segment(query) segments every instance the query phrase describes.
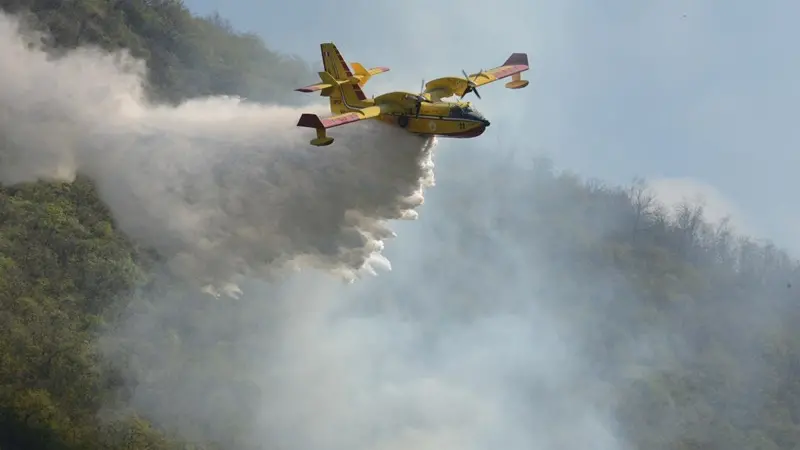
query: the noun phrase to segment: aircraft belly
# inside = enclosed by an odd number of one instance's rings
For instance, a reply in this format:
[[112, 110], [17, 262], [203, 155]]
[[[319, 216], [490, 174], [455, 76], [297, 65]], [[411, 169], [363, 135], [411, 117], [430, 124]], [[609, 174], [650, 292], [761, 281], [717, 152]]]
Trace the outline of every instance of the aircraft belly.
[[415, 133], [433, 135], [446, 135], [460, 131], [459, 126], [457, 121], [433, 118], [412, 118], [409, 122], [408, 130]]
[[413, 133], [426, 134], [431, 134], [435, 133], [436, 129], [436, 123], [428, 119], [420, 118], [411, 118], [409, 122], [408, 130]]
[[406, 115], [407, 120], [406, 126], [402, 126], [401, 116], [397, 114], [383, 114], [378, 118], [383, 122], [398, 126], [413, 134], [425, 136], [435, 136], [461, 138], [475, 137], [481, 135], [485, 130], [484, 126], [471, 121], [451, 120], [444, 118], [415, 117], [412, 115]]

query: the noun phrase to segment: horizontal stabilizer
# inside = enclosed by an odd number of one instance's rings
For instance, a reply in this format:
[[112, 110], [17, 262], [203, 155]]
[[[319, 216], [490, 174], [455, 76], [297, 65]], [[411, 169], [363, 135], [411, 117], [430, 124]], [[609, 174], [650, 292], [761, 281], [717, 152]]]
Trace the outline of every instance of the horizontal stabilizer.
[[388, 72], [391, 69], [388, 67], [376, 67], [368, 70], [369, 75], [376, 75], [376, 74]]
[[372, 68], [368, 70], [364, 68], [364, 66], [356, 62], [351, 63], [355, 74], [353, 78], [353, 82], [363, 87], [372, 76], [378, 74], [383, 73], [389, 71], [389, 67], [378, 67]]
[[[330, 74], [326, 72], [319, 72], [318, 75], [323, 82], [295, 89], [295, 91], [308, 93], [312, 92], [321, 91], [340, 85], [345, 84], [351, 83], [351, 80], [337, 80]], [[328, 93], [329, 95], [330, 89], [329, 89]], [[323, 96], [325, 93], [323, 92]]]
[[336, 86], [349, 83], [349, 80], [338, 80], [334, 78], [334, 76], [327, 72], [319, 72], [318, 74], [321, 80], [325, 83], [332, 86]]
[[375, 67], [368, 70], [363, 67], [360, 63], [354, 62], [350, 64], [352, 65], [356, 76], [362, 77], [367, 76], [371, 76], [382, 73], [388, 72], [391, 69], [387, 67]]
[[295, 89], [295, 91], [308, 93], [322, 90], [328, 88], [333, 87], [332, 85], [325, 83], [317, 83], [319, 84], [315, 84]]

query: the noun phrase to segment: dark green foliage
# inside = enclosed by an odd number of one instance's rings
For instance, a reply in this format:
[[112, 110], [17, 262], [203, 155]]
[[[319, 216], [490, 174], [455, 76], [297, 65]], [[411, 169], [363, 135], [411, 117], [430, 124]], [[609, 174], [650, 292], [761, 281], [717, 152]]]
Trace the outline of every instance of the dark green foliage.
[[67, 49], [86, 44], [98, 45], [106, 49], [129, 49], [133, 55], [147, 61], [150, 70], [151, 92], [153, 100], [176, 102], [192, 97], [215, 94], [236, 95], [259, 101], [272, 101], [288, 104], [309, 100], [293, 93], [293, 88], [302, 85], [314, 77], [308, 65], [300, 59], [277, 54], [265, 48], [262, 41], [256, 35], [236, 33], [226, 21], [216, 15], [206, 18], [193, 17], [179, 0], [0, 0], [0, 5], [5, 11], [22, 12], [34, 11], [35, 21], [39, 28], [49, 33], [51, 46], [58, 49]]
[[[149, 259], [116, 230], [110, 215], [87, 179], [78, 179], [75, 183], [53, 184], [40, 183], [0, 188], [0, 449], [153, 449], [182, 448], [135, 416], [103, 421], [96, 415], [122, 383], [104, 363], [93, 346], [95, 331], [104, 326], [104, 318], [123, 307], [132, 290], [145, 281], [144, 270]], [[81, 45], [94, 44], [106, 49], [129, 48], [133, 55], [147, 60], [150, 71], [149, 93], [154, 101], [176, 102], [204, 94], [222, 94], [289, 103], [296, 100], [291, 88], [310, 79], [306, 63], [268, 51], [256, 36], [237, 34], [220, 17], [196, 18], [178, 1], [158, 0], [0, 0], [0, 9], [25, 15], [36, 29], [46, 32], [48, 48], [57, 53]]]
[[128, 420], [101, 425], [94, 416], [107, 401], [113, 381], [113, 373], [105, 370], [92, 344], [94, 331], [103, 324], [103, 314], [110, 304], [143, 279], [143, 274], [134, 259], [134, 250], [128, 241], [114, 230], [108, 213], [87, 181], [80, 179], [70, 184], [32, 184], [0, 190], [0, 310], [0, 416], [0, 446], [12, 448], [98, 448], [95, 443], [106, 440], [109, 448], [118, 448], [112, 437], [121, 434], [154, 445], [166, 442], [141, 422]]

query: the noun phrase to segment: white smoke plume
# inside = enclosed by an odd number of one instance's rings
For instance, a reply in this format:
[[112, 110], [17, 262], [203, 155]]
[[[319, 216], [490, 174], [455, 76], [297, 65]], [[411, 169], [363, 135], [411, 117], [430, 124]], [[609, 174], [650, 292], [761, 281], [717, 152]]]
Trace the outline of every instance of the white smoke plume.
[[145, 65], [123, 53], [110, 54], [99, 49], [81, 48], [55, 59], [22, 35], [18, 20], [4, 15], [0, 17], [0, 60], [5, 68], [0, 74], [0, 135], [4, 140], [0, 154], [0, 183], [7, 185], [41, 179], [70, 181], [80, 172], [93, 179], [121, 229], [142, 245], [152, 247], [168, 258], [174, 272], [199, 285], [227, 288], [229, 293], [236, 293], [236, 280], [244, 276], [271, 277], [279, 270], [300, 264], [318, 267], [352, 279], [389, 262], [380, 256], [384, 240], [393, 235], [385, 220], [416, 218], [415, 208], [423, 202], [422, 190], [433, 183], [431, 154], [434, 143], [378, 123], [361, 123], [333, 130], [334, 145], [320, 148], [308, 145], [313, 131], [295, 126], [301, 111], [293, 108], [247, 103], [238, 98], [218, 97], [191, 100], [177, 107], [147, 104], [144, 94]]

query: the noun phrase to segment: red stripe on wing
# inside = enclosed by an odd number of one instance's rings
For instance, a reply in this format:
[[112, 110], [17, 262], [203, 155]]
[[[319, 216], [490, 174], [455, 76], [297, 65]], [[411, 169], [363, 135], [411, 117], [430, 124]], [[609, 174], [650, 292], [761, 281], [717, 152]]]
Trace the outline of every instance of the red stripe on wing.
[[507, 66], [504, 66], [494, 69], [485, 72], [494, 76], [499, 79], [518, 73], [525, 71], [529, 68], [527, 65], [511, 65]]
[[347, 113], [337, 116], [332, 117], [320, 120], [325, 128], [330, 128], [354, 122], [359, 121], [361, 117], [358, 113]]

